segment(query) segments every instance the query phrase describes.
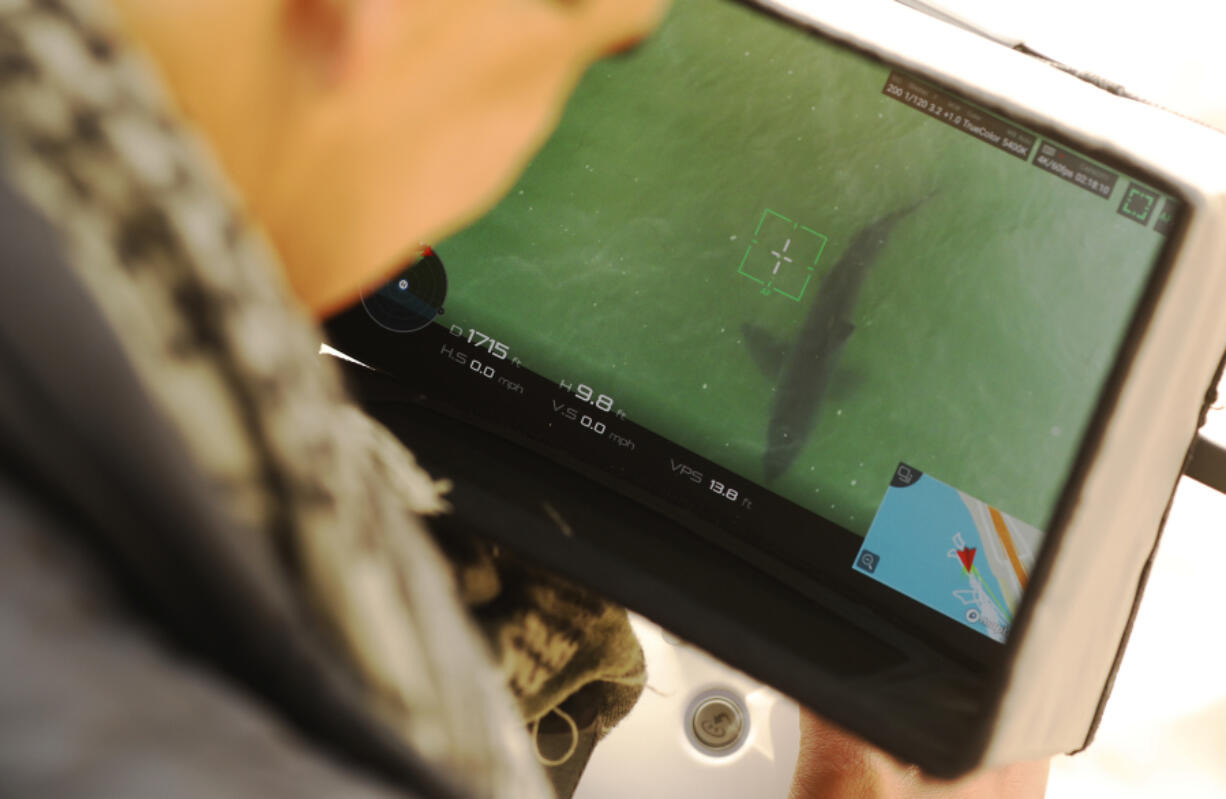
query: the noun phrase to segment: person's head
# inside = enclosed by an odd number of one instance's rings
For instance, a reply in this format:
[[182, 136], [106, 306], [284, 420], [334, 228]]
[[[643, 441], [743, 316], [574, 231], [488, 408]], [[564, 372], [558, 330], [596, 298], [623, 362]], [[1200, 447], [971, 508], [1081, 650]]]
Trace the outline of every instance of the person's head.
[[186, 115], [202, 129], [254, 213], [276, 244], [295, 290], [307, 305], [321, 314], [353, 300], [361, 287], [380, 282], [424, 241], [435, 240], [473, 218], [499, 197], [552, 128], [568, 93], [589, 62], [644, 36], [658, 20], [666, 0], [114, 0], [127, 27], [154, 55]]

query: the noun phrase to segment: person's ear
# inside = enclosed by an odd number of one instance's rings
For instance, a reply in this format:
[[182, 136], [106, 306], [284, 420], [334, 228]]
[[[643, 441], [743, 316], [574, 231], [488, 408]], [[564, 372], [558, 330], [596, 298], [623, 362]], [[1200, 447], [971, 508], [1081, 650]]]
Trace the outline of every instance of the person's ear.
[[356, 17], [364, 0], [285, 0], [284, 22], [286, 35], [293, 51], [313, 77], [328, 83], [335, 82], [343, 76], [354, 56], [352, 34], [357, 22]]
[[657, 27], [669, 4], [660, 0], [581, 0], [573, 5], [572, 11], [586, 30], [590, 44], [587, 55], [590, 60], [618, 53], [632, 47]]

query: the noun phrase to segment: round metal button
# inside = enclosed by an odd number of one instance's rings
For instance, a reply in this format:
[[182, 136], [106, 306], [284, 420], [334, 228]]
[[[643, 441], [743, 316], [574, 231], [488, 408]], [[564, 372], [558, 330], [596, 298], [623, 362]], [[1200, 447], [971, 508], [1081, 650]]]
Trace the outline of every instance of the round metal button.
[[698, 747], [712, 754], [727, 754], [736, 749], [743, 740], [746, 729], [746, 717], [743, 708], [732, 697], [723, 695], [711, 695], [697, 701], [691, 709], [690, 718], [692, 739]]

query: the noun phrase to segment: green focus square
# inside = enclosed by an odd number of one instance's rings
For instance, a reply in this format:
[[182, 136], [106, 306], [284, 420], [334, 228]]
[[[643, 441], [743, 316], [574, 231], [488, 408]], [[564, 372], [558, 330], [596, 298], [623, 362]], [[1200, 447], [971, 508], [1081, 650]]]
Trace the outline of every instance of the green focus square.
[[826, 236], [800, 224], [770, 209], [766, 209], [762, 214], [751, 241], [738, 268], [738, 272], [758, 284], [763, 295], [775, 293], [797, 302], [802, 299], [828, 240]]

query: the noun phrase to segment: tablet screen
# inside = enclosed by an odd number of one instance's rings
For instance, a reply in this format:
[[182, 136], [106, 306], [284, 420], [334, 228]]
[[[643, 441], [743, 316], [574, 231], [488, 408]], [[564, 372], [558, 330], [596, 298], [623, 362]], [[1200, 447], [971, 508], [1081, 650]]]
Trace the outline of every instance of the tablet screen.
[[[448, 403], [609, 473], [814, 573], [855, 572], [895, 589], [990, 638], [1004, 640], [1034, 560], [1136, 309], [1178, 215], [1178, 201], [1151, 183], [915, 76], [737, 3], [680, 0], [657, 35], [633, 54], [594, 66], [578, 89], [555, 135], [502, 203], [476, 226], [425, 251], [422, 260], [363, 301], [368, 312], [390, 329], [427, 326], [410, 336], [432, 364], [431, 384], [455, 383]], [[402, 370], [420, 375], [428, 367], [400, 360]]]

